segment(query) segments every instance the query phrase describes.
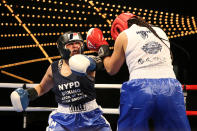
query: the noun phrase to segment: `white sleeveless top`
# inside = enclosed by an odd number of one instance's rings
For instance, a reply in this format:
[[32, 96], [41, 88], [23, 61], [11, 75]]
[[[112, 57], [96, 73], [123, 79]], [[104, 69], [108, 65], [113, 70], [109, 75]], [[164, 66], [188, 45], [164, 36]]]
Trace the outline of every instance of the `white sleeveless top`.
[[128, 40], [128, 44], [125, 53], [126, 62], [129, 70], [130, 76], [130, 81], [131, 79], [150, 78], [175, 78], [175, 75], [173, 69], [172, 62], [169, 49], [170, 45], [168, 38], [163, 30], [157, 27], [153, 27], [153, 28], [162, 39], [164, 39], [165, 44], [151, 32], [148, 28], [144, 27], [141, 27], [135, 24], [128, 28], [129, 29], [122, 31], [126, 33]]

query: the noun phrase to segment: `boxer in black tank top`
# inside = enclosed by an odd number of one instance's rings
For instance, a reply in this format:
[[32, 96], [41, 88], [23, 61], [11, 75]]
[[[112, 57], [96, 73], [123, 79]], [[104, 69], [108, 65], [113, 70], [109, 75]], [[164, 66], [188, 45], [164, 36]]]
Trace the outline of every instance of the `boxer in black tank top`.
[[[94, 87], [94, 78], [90, 76], [80, 76], [73, 73], [67, 76], [63, 76], [60, 72], [60, 66], [63, 61], [62, 59], [58, 61], [55, 61], [52, 65], [52, 71], [54, 83], [54, 86], [52, 90], [55, 94], [56, 99], [57, 103], [71, 105], [76, 105], [85, 103], [90, 101], [96, 99], [96, 93]], [[61, 64], [58, 64], [59, 63]]]
[[[111, 127], [107, 120], [103, 117], [101, 107], [97, 104], [96, 99], [96, 93], [94, 88], [95, 80], [95, 76], [96, 62], [92, 59], [84, 55], [82, 55], [84, 47], [83, 40], [79, 32], [73, 32], [69, 31], [60, 36], [57, 41], [57, 47], [60, 54], [61, 55], [61, 59], [53, 62], [48, 68], [43, 78], [40, 83], [33, 88], [29, 90], [20, 89], [20, 91], [15, 91], [12, 96], [12, 102], [14, 107], [19, 111], [25, 110], [27, 108], [29, 101], [33, 100], [42, 95], [46, 93], [51, 89], [55, 95], [56, 102], [58, 103], [58, 108], [51, 113], [48, 120], [48, 127], [45, 129], [48, 131], [84, 131], [111, 131]], [[20, 103], [23, 107], [17, 107], [18, 104], [14, 103]], [[78, 59], [77, 64], [75, 59]], [[22, 91], [23, 95], [20, 95]]]

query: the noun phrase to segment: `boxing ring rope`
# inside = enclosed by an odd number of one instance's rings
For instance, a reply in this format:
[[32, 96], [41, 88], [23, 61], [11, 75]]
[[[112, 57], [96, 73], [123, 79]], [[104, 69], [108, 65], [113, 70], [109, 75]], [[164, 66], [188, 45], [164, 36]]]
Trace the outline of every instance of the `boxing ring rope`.
[[[33, 84], [17, 83], [0, 83], [0, 88], [23, 88], [23, 87], [27, 88], [31, 88], [39, 84]], [[95, 84], [95, 88], [98, 89], [119, 89], [121, 88], [121, 84]], [[52, 111], [56, 109], [56, 107], [28, 107], [25, 111], [29, 112], [32, 111]], [[118, 115], [119, 113], [119, 109], [117, 108], [103, 108], [103, 113], [106, 114], [114, 114]], [[197, 90], [197, 85], [182, 85], [184, 91], [185, 90]], [[13, 107], [11, 106], [0, 106], [0, 111], [15, 111]], [[197, 116], [197, 111], [186, 111], [187, 115], [190, 116], [194, 115]], [[185, 97], [185, 92], [184, 95]]]

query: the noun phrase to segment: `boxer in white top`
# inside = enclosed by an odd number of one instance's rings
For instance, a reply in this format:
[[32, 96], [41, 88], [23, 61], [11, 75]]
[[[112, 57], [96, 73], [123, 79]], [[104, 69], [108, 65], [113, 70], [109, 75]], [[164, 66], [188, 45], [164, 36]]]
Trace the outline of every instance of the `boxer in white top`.
[[97, 28], [90, 29], [87, 36], [87, 46], [90, 50], [94, 50], [98, 51], [98, 54], [102, 59], [107, 72], [111, 75], [116, 74], [125, 61], [128, 67], [130, 77], [129, 81], [123, 83], [122, 85], [120, 99], [120, 114], [117, 127], [117, 131], [128, 131], [135, 130], [140, 131], [149, 130], [148, 123], [151, 118], [154, 122], [154, 129], [157, 131], [178, 131], [176, 130], [191, 131], [186, 112], [181, 84], [176, 78], [173, 70], [172, 61], [172, 55], [170, 49], [170, 44], [167, 36], [163, 30], [157, 27], [152, 26], [136, 15], [129, 13], [121, 13], [114, 21], [111, 28], [111, 33], [112, 37], [115, 41], [114, 48], [112, 55], [109, 49], [109, 45], [100, 37], [103, 36], [102, 32]]

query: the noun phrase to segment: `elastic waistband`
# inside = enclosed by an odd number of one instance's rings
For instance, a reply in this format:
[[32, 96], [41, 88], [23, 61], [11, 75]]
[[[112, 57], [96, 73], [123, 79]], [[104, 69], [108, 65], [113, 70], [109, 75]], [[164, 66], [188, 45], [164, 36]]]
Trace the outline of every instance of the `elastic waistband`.
[[71, 114], [75, 113], [79, 113], [88, 112], [93, 110], [97, 108], [100, 108], [97, 103], [96, 100], [93, 100], [84, 104], [74, 105], [68, 105], [58, 104], [57, 112]]
[[130, 73], [130, 80], [133, 79], [149, 78], [176, 78], [176, 77], [172, 69], [162, 69], [156, 68], [154, 69], [141, 69], [135, 70]]

